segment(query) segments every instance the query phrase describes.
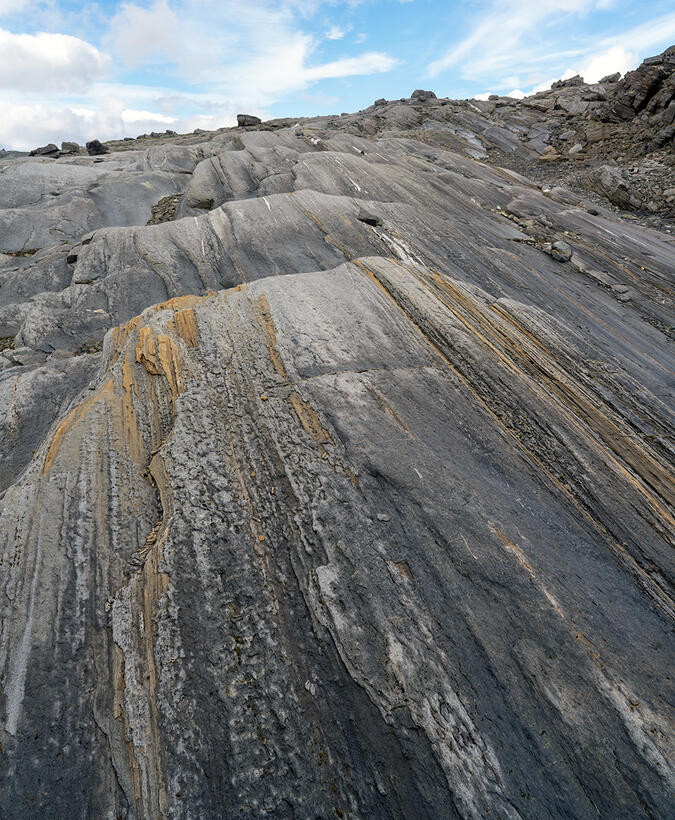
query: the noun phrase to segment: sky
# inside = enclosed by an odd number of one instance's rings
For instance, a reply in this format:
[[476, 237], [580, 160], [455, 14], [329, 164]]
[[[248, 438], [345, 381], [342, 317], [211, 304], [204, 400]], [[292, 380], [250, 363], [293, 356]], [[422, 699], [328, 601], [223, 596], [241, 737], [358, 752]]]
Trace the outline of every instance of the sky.
[[24, 150], [62, 140], [110, 139], [169, 129], [182, 133], [233, 125], [237, 113], [252, 113], [264, 118], [332, 114], [364, 108], [378, 98], [407, 98], [416, 87], [454, 98], [484, 97], [492, 93], [520, 96], [548, 87], [555, 79], [581, 73], [589, 82], [616, 71], [624, 73], [675, 42], [675, 8], [672, 0], [143, 0], [88, 2], [73, 0], [0, 0], [0, 147]]

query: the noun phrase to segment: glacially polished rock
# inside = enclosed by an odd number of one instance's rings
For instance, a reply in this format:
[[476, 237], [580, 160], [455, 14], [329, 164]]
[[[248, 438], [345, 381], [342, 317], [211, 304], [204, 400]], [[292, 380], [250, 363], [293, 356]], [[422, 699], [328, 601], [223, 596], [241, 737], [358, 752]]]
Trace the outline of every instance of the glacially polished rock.
[[[669, 733], [673, 718], [672, 238], [562, 185], [565, 159], [543, 166], [548, 185], [532, 181], [561, 100], [588, 92], [587, 85], [559, 89], [519, 101], [389, 102], [354, 114], [112, 144], [95, 165], [88, 155], [55, 159], [0, 156], [0, 818], [669, 818], [674, 775]], [[612, 129], [648, 126], [649, 111], [602, 133], [589, 152], [610, 150]], [[566, 264], [548, 255], [563, 246]]]

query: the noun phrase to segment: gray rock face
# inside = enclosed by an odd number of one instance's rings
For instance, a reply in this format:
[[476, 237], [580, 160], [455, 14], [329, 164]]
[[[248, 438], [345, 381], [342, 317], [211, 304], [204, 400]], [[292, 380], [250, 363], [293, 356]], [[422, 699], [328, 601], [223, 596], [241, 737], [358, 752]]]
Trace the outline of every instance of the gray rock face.
[[130, 151], [109, 154], [102, 163], [95, 164], [86, 157], [64, 157], [56, 161], [17, 159], [0, 168], [0, 252], [11, 253], [32, 251], [64, 243], [75, 243], [83, 236], [101, 227], [146, 224], [152, 215], [152, 206], [164, 197], [182, 192], [187, 184], [187, 178], [198, 158], [198, 152], [188, 147], [169, 146], [162, 148], [158, 146], [143, 152]]
[[[0, 493], [13, 483], [22, 470], [29, 464], [35, 451], [43, 441], [54, 421], [66, 410], [72, 398], [80, 393], [95, 375], [100, 357], [92, 356], [79, 356], [62, 360], [55, 358], [48, 365], [35, 367], [13, 367], [0, 373]], [[13, 354], [12, 359], [22, 358]], [[42, 362], [47, 357], [43, 353]]]
[[[587, 88], [573, 85], [527, 101], [389, 102], [358, 114], [119, 143], [96, 166], [90, 157], [0, 157], [0, 517], [0, 818], [479, 818], [669, 818], [675, 775], [669, 732], [672, 721], [673, 441], [672, 235], [626, 219], [558, 184], [538, 186], [517, 171], [491, 165], [495, 158], [554, 170], [568, 160], [539, 164], [557, 101]], [[589, 124], [565, 119], [568, 149]], [[660, 179], [664, 202], [673, 187]]]

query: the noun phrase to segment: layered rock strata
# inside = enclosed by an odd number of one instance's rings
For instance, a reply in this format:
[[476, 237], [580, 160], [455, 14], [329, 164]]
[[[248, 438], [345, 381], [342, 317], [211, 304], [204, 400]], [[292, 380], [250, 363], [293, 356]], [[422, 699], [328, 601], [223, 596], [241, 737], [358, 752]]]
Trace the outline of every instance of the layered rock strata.
[[[672, 803], [673, 358], [671, 341], [674, 245], [664, 210], [651, 227], [568, 188], [535, 182], [512, 169], [525, 157], [535, 163], [554, 139], [532, 120], [538, 108], [511, 101], [502, 126], [491, 119], [501, 102], [454, 104], [420, 91], [415, 98], [336, 119], [279, 122], [137, 144], [99, 156], [0, 159], [0, 817], [251, 818], [668, 817]], [[548, 92], [556, 98], [588, 88], [575, 83]], [[497, 155], [513, 159], [511, 170], [491, 165]], [[655, 98], [671, 75], [660, 70]], [[661, 116], [642, 101], [639, 116]], [[630, 78], [609, 85], [626, 95]]]

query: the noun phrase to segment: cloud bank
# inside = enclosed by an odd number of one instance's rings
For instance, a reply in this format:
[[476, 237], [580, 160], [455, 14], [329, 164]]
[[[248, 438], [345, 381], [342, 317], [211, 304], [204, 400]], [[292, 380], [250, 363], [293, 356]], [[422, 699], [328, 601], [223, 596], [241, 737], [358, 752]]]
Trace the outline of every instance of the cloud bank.
[[[434, 79], [451, 71], [465, 78], [483, 82], [493, 91], [518, 96], [549, 88], [554, 80], [580, 74], [589, 82], [595, 82], [605, 75], [619, 71], [623, 73], [636, 67], [641, 57], [667, 42], [675, 42], [675, 12], [667, 13], [610, 36], [571, 36], [567, 33], [575, 24], [579, 27], [588, 16], [608, 9], [614, 4], [613, 0], [493, 0], [472, 22], [465, 36], [428, 64], [428, 75]], [[558, 65], [558, 71], [550, 74], [551, 66]]]
[[[270, 117], [284, 101], [288, 114], [306, 109], [353, 110], [381, 96], [397, 97], [429, 82], [440, 94], [459, 97], [497, 93], [520, 96], [548, 86], [556, 79], [580, 73], [591, 82], [610, 72], [631, 70], [644, 57], [675, 41], [675, 14], [664, 0], [426, 0], [417, 3], [400, 0], [246, 0], [125, 0], [111, 4], [91, 4], [90, 0], [0, 0], [0, 147], [29, 148], [47, 141], [105, 139], [169, 128], [179, 131], [233, 125], [239, 111]], [[35, 31], [36, 20], [49, 30]]]
[[[302, 92], [322, 80], [388, 72], [398, 63], [390, 54], [373, 50], [322, 62], [317, 52], [321, 40], [341, 41], [345, 32], [337, 25], [330, 27], [327, 34], [309, 33], [301, 25], [321, 4], [312, 0], [249, 0], [243, 14], [241, 0], [154, 0], [148, 5], [132, 2], [121, 3], [107, 22], [99, 47], [79, 38], [59, 33], [15, 34], [0, 28], [0, 90], [6, 92], [2, 101], [6, 114], [0, 126], [0, 145], [26, 149], [41, 141], [120, 137], [132, 130], [190, 130], [195, 127], [211, 128], [234, 124], [236, 113], [242, 110], [265, 115], [267, 108], [290, 93]], [[161, 76], [165, 89], [116, 83], [114, 96], [104, 97], [105, 82], [120, 74]], [[0, 0], [0, 14], [18, 11], [22, 0]], [[132, 111], [143, 111], [143, 118], [130, 115]]]

